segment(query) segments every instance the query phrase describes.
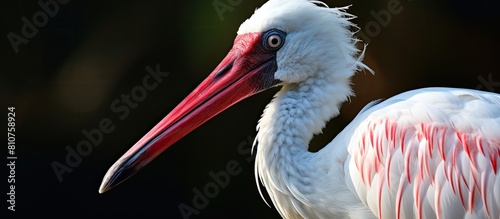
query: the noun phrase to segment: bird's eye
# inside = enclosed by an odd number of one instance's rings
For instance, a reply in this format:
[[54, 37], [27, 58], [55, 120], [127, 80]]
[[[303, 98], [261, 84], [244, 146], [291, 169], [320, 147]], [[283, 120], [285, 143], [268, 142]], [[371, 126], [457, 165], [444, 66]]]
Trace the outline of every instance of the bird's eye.
[[271, 52], [272, 52], [276, 51], [282, 47], [285, 42], [286, 38], [286, 32], [276, 29], [271, 29], [263, 33], [262, 39], [261, 43], [264, 48], [265, 49]]
[[274, 35], [270, 35], [267, 39], [267, 45], [271, 48], [275, 49], [280, 47], [282, 43], [282, 37], [278, 34], [272, 34]]

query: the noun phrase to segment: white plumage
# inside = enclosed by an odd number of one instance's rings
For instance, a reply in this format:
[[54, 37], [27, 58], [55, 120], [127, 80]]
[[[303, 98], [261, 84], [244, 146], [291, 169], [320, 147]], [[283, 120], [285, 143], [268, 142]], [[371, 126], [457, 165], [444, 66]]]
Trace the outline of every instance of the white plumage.
[[355, 191], [360, 199], [380, 218], [498, 218], [500, 214], [500, 193], [496, 192], [500, 187], [499, 163], [500, 159], [500, 113], [500, 95], [471, 90], [446, 88], [429, 88], [410, 91], [396, 96], [371, 108], [356, 118], [360, 123], [356, 124], [348, 145], [348, 162], [345, 163], [346, 171], [350, 177], [346, 178], [351, 191]]
[[341, 104], [353, 96], [349, 80], [357, 71], [369, 68], [362, 63], [363, 53], [356, 48], [358, 41], [353, 34], [357, 27], [349, 20], [355, 17], [345, 12], [346, 8], [328, 8], [323, 2], [303, 0], [270, 0], [241, 25], [233, 47], [219, 65], [198, 87], [119, 159], [106, 173], [99, 191], [103, 193], [128, 178], [181, 138], [218, 113], [245, 98], [273, 86], [282, 85], [281, 89], [265, 109], [257, 127], [255, 174], [267, 191], [275, 207], [283, 218], [441, 218], [477, 218], [500, 219], [500, 95], [467, 89], [443, 88], [429, 88], [409, 91], [380, 102], [374, 102], [365, 107], [358, 115], [332, 142], [316, 153], [307, 151], [314, 134], [320, 133], [327, 121], [338, 115]]
[[439, 88], [420, 89], [400, 94], [381, 103], [368, 106], [329, 144], [317, 153], [308, 152], [308, 145], [314, 134], [319, 133], [327, 121], [338, 114], [340, 105], [352, 95], [350, 88], [350, 77], [359, 69], [367, 67], [361, 63], [362, 55], [358, 56], [355, 45], [357, 41], [349, 29], [355, 26], [348, 20], [354, 16], [344, 13], [345, 8], [322, 8], [303, 0], [271, 0], [255, 12], [253, 16], [241, 25], [238, 34], [264, 31], [273, 27], [288, 32], [286, 43], [278, 53], [278, 70], [274, 76], [282, 81], [283, 88], [266, 108], [258, 126], [256, 161], [256, 176], [261, 180], [279, 213], [286, 218], [499, 218], [500, 190], [500, 96], [496, 94], [465, 89]]

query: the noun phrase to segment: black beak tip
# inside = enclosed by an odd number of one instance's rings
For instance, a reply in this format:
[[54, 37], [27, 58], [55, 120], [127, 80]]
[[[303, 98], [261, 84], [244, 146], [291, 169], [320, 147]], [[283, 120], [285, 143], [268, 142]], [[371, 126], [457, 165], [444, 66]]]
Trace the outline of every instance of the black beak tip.
[[120, 165], [117, 165], [118, 162], [117, 162], [111, 166], [106, 173], [103, 179], [99, 188], [99, 193], [101, 194], [109, 190], [118, 184], [116, 178], [117, 180], [120, 176]]
[[131, 165], [126, 161], [130, 159], [120, 159], [112, 165], [107, 172], [104, 177], [101, 184], [99, 189], [99, 193], [101, 194], [111, 189], [124, 181], [136, 173], [139, 169], [135, 168], [134, 169], [134, 165]]

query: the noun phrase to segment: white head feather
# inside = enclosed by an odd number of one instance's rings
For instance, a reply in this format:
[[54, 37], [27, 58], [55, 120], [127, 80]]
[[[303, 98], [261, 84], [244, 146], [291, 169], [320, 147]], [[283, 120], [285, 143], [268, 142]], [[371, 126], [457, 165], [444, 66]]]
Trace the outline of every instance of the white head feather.
[[275, 78], [287, 83], [297, 83], [315, 75], [314, 74], [327, 70], [332, 70], [332, 73], [340, 74], [345, 73], [342, 78], [349, 78], [357, 71], [334, 71], [338, 69], [352, 68], [357, 69], [359, 68], [370, 69], [361, 62], [363, 52], [358, 56], [359, 51], [356, 47], [356, 44], [359, 40], [354, 37], [354, 33], [349, 29], [353, 28], [357, 29], [356, 25], [349, 21], [356, 17], [345, 12], [348, 7], [337, 8], [319, 7], [327, 5], [319, 1], [301, 0], [270, 0], [260, 8], [248, 19], [239, 27], [238, 34], [243, 34], [251, 32], [263, 32], [275, 28], [283, 31], [287, 33], [286, 41], [282, 48], [277, 52], [278, 70], [275, 74]]

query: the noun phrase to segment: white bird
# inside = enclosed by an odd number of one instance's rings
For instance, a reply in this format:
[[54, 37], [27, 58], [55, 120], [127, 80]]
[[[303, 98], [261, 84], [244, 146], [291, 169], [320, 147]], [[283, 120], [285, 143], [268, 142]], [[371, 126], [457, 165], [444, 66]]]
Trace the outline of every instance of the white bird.
[[283, 218], [481, 218], [500, 219], [500, 95], [476, 90], [448, 88], [426, 88], [403, 93], [381, 102], [374, 102], [366, 106], [348, 126], [330, 143], [318, 152], [308, 152], [308, 146], [314, 134], [319, 133], [329, 119], [338, 115], [341, 104], [351, 97], [350, 78], [360, 69], [370, 69], [362, 63], [363, 53], [356, 48], [358, 41], [351, 30], [357, 28], [350, 20], [355, 17], [345, 12], [346, 8], [328, 8], [323, 2], [303, 0], [270, 0], [241, 25], [233, 47], [219, 65], [195, 90], [115, 163], [107, 172], [100, 188], [101, 193], [120, 183], [140, 169], [164, 150], [194, 129], [226, 108], [247, 97], [274, 86], [283, 86], [265, 109], [257, 127], [255, 174], [265, 187], [275, 207]]

